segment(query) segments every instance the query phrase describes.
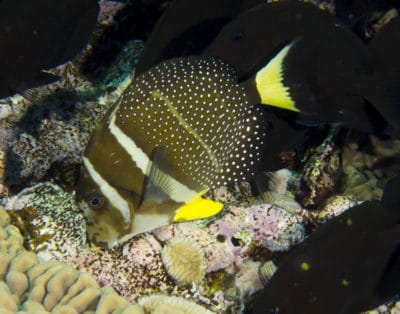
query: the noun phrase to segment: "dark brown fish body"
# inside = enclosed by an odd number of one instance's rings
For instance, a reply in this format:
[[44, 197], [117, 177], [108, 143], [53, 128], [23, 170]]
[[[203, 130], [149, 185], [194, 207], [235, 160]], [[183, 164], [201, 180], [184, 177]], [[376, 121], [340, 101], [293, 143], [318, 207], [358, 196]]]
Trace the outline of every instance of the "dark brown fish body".
[[21, 91], [57, 80], [55, 76], [42, 72], [42, 70], [53, 68], [70, 60], [83, 48], [90, 38], [97, 22], [99, 7], [96, 0], [61, 0], [57, 1], [47, 0], [2, 0], [0, 4], [0, 98], [6, 97]]
[[222, 27], [240, 13], [263, 2], [263, 0], [189, 0], [177, 0], [172, 2], [157, 23], [147, 41], [143, 52], [136, 67], [136, 73], [139, 74], [160, 62], [174, 57], [178, 57], [199, 54], [213, 41]]
[[397, 187], [399, 186], [400, 177], [396, 177], [385, 189], [383, 204], [377, 201], [366, 202], [351, 208], [339, 216], [318, 227], [311, 235], [293, 249], [279, 264], [278, 269], [256, 301], [254, 314], [274, 313], [291, 314], [297, 313], [302, 314], [332, 313], [351, 314], [370, 310], [381, 305], [400, 291], [400, 249], [399, 200]]

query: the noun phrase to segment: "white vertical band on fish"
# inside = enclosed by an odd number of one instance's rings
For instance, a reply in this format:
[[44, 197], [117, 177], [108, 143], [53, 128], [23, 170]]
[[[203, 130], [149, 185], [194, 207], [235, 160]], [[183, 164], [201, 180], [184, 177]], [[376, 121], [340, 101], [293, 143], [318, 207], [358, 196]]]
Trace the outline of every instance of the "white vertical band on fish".
[[[108, 125], [111, 133], [116, 139], [123, 149], [130, 155], [132, 160], [142, 172], [143, 174], [147, 176], [148, 172], [151, 167], [155, 167], [152, 162], [143, 150], [139, 148], [133, 140], [128, 136], [117, 126], [115, 122], [116, 118], [116, 109], [112, 114]], [[158, 169], [160, 175], [164, 177], [170, 184], [172, 190], [164, 191], [170, 198], [172, 200], [179, 203], [184, 202], [184, 203], [194, 198], [198, 195], [198, 192], [192, 190], [183, 184], [164, 172], [160, 169]]]
[[118, 191], [108, 184], [106, 180], [97, 172], [92, 164], [87, 157], [83, 157], [83, 161], [84, 165], [90, 176], [97, 185], [103, 194], [112, 205], [116, 208], [118, 208], [127, 224], [131, 219], [130, 208], [128, 203], [118, 192]]

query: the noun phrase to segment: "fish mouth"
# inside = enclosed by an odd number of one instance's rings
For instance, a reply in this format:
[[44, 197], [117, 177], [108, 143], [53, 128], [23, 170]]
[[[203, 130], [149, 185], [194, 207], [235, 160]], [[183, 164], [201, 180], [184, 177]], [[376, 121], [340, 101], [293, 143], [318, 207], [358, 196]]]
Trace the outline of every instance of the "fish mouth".
[[111, 249], [119, 243], [119, 239], [126, 234], [119, 230], [109, 225], [105, 222], [93, 220], [88, 222], [87, 223], [87, 234], [89, 241], [97, 246], [107, 249]]
[[[116, 246], [119, 242], [119, 240], [118, 242], [119, 237], [115, 235], [108, 234], [107, 237], [104, 237], [104, 233], [100, 233], [97, 231], [93, 233], [92, 233], [88, 230], [88, 239], [89, 237], [91, 243], [95, 245], [104, 249], [111, 249]], [[92, 227], [88, 229], [94, 228], [96, 227]]]

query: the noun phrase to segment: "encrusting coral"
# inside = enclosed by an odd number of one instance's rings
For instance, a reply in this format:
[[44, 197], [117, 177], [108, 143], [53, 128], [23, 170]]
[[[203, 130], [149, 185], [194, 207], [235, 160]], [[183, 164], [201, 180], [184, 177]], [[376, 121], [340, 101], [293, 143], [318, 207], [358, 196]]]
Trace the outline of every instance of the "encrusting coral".
[[[67, 249], [71, 258], [76, 257], [82, 248], [86, 247], [86, 226], [83, 216], [76, 203], [67, 192], [64, 191], [57, 185], [45, 182], [23, 190], [15, 197], [11, 197], [6, 204], [6, 209], [11, 208], [14, 210], [9, 212], [13, 222], [24, 234], [27, 248], [39, 252], [39, 255], [46, 259], [45, 254], [57, 255], [59, 262]], [[63, 230], [62, 233], [56, 231]]]
[[301, 179], [301, 188], [298, 195], [304, 207], [316, 207], [320, 205], [326, 197], [329, 197], [334, 191], [342, 172], [341, 160], [339, 150], [332, 141], [331, 136], [328, 136], [326, 140], [321, 144], [307, 161], [300, 175]]
[[353, 195], [359, 200], [367, 200], [380, 199], [382, 195], [382, 188], [388, 179], [394, 176], [400, 169], [400, 140], [396, 139], [381, 139], [373, 135], [369, 136], [366, 144], [361, 146], [354, 142], [350, 142], [342, 149], [343, 169], [345, 174], [344, 193]]
[[10, 219], [6, 211], [0, 207], [0, 314], [7, 314], [17, 313], [22, 314], [43, 314], [47, 313], [62, 314], [94, 313], [99, 314], [115, 313], [122, 314], [165, 313], [202, 313], [209, 314], [213, 313], [200, 306], [181, 298], [160, 295], [141, 300], [141, 304], [131, 304], [117, 293], [114, 289], [109, 286], [101, 287], [90, 274], [78, 271], [67, 265], [60, 262], [42, 260], [35, 253], [26, 251], [23, 247], [23, 237], [15, 226], [10, 224]]
[[322, 222], [339, 215], [349, 208], [353, 206], [357, 205], [357, 201], [353, 195], [334, 195], [336, 196], [329, 197], [323, 204], [318, 214], [318, 221]]

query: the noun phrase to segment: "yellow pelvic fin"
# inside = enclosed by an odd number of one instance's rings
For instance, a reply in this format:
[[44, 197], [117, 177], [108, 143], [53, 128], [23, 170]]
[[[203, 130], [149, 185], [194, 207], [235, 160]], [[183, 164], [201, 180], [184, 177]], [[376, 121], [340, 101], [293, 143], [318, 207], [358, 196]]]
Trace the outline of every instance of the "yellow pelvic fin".
[[301, 111], [295, 106], [295, 103], [289, 93], [289, 88], [283, 84], [283, 62], [293, 44], [293, 42], [286, 46], [265, 66], [256, 74], [255, 81], [256, 89], [259, 95], [262, 104], [269, 105], [293, 111], [297, 112]]
[[206, 218], [213, 216], [219, 213], [223, 209], [223, 204], [219, 202], [205, 199], [200, 196], [205, 193], [199, 193], [198, 196], [189, 202], [183, 205], [175, 211], [175, 214], [173, 218], [173, 222], [179, 222], [192, 220]]

